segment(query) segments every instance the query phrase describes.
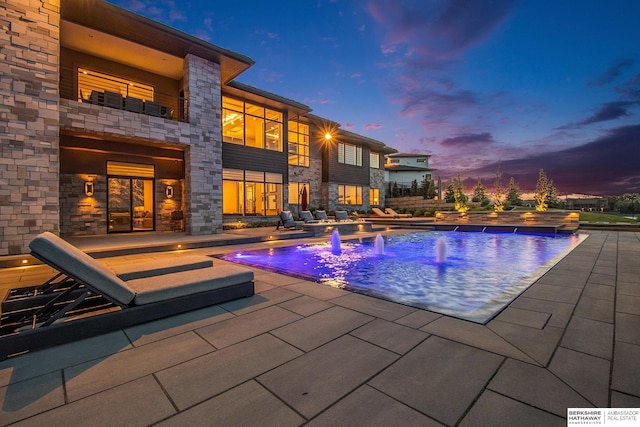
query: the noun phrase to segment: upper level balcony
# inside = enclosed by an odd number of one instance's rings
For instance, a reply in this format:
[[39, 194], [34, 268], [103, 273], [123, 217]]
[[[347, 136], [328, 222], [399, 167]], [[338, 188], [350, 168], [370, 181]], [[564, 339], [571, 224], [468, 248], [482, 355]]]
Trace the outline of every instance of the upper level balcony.
[[[79, 66], [75, 68], [61, 67], [60, 96], [63, 98], [85, 103], [152, 116], [159, 117], [170, 120], [188, 122], [188, 100], [177, 92], [171, 93], [166, 93], [157, 89], [159, 80], [149, 76], [146, 81], [119, 76], [106, 72]], [[106, 69], [120, 68], [103, 64], [101, 68]], [[129, 72], [128, 74], [139, 74]]]

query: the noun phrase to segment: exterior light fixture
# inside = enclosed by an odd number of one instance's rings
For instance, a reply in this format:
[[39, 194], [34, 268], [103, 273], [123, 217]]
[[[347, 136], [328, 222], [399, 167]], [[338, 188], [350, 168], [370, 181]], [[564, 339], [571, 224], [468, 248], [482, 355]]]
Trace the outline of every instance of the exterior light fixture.
[[166, 197], [169, 199], [173, 198], [174, 192], [173, 186], [169, 185], [167, 185], [165, 191]]
[[326, 132], [324, 136], [324, 137], [326, 141], [330, 141], [332, 138], [332, 136], [330, 132]]
[[94, 194], [94, 183], [91, 181], [86, 181], [84, 184], [84, 192], [87, 197], [92, 197]]

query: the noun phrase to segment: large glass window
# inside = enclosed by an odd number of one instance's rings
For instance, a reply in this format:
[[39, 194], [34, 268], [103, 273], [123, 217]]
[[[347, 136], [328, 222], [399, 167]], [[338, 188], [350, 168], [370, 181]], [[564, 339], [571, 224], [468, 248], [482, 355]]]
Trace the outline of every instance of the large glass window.
[[269, 173], [245, 170], [227, 169], [223, 169], [223, 214], [250, 215], [276, 215], [282, 210], [283, 182], [282, 174]]
[[309, 167], [310, 163], [309, 138], [309, 126], [305, 124], [293, 121], [288, 121], [288, 163], [291, 165]]
[[295, 204], [300, 205], [302, 201], [302, 193], [303, 186], [307, 191], [307, 201], [311, 200], [310, 186], [309, 182], [294, 182], [290, 181], [288, 184], [288, 201], [289, 205]]
[[379, 153], [370, 152], [370, 168], [379, 169], [380, 167], [380, 158]]
[[349, 144], [338, 143], [338, 163], [348, 164], [351, 165], [362, 166], [362, 147], [357, 146]]
[[231, 98], [223, 97], [222, 104], [223, 108], [222, 117], [222, 125], [223, 141], [229, 143], [276, 151], [283, 151], [283, 114], [280, 112]]
[[379, 206], [380, 202], [379, 201], [379, 189], [375, 188], [370, 188], [370, 195], [369, 193], [370, 201], [370, 205], [373, 206]]
[[243, 109], [244, 107], [242, 102], [232, 99], [223, 97], [222, 125], [223, 129], [223, 140], [224, 142], [244, 145], [244, 118]]
[[360, 186], [342, 185], [338, 185], [338, 204], [343, 205], [362, 205], [362, 192], [363, 188]]

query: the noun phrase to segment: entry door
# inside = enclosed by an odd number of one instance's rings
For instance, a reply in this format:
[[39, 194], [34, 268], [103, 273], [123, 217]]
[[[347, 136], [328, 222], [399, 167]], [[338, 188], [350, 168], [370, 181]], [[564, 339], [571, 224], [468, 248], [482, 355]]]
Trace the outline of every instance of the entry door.
[[108, 232], [116, 232], [149, 231], [154, 230], [154, 179], [114, 177], [108, 177]]

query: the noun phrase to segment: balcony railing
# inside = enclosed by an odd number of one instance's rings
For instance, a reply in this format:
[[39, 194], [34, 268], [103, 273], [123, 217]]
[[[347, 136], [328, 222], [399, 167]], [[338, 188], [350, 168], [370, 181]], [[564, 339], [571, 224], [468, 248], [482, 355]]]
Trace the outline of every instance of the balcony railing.
[[96, 72], [88, 77], [73, 69], [61, 68], [60, 93], [61, 98], [142, 114], [153, 116], [175, 121], [188, 122], [188, 99], [183, 97], [155, 91], [152, 85], [130, 82], [119, 78]]

